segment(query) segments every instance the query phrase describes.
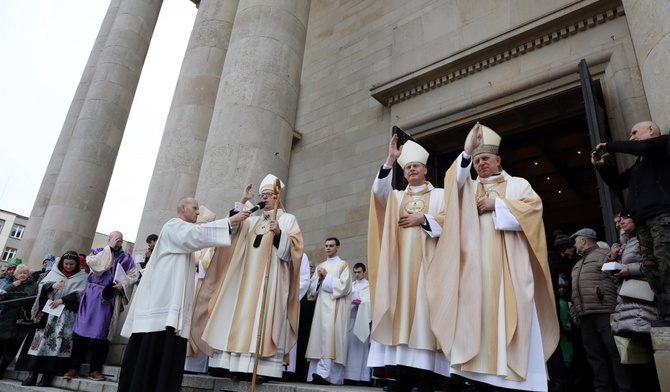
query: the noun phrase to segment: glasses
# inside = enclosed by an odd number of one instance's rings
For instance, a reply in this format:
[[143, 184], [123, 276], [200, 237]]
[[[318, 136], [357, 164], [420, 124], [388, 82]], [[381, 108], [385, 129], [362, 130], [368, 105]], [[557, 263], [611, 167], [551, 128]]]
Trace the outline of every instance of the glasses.
[[265, 198], [266, 197], [268, 198], [274, 196], [274, 192], [264, 192], [260, 194], [261, 198]]

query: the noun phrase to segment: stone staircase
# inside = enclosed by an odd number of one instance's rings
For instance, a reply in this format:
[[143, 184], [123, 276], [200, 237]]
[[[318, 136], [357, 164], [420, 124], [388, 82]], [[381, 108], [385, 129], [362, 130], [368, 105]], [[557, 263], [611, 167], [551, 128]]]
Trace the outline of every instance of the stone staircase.
[[[4, 380], [0, 380], [0, 392], [16, 392], [39, 391], [44, 392], [67, 391], [102, 392], [116, 392], [120, 368], [116, 366], [103, 366], [103, 373], [107, 379], [106, 381], [95, 381], [87, 379], [88, 365], [84, 364], [82, 368], [80, 378], [66, 380], [61, 377], [53, 377], [51, 387], [47, 388], [34, 386], [30, 387], [21, 386], [21, 381], [28, 377], [28, 372], [22, 371], [15, 371], [12, 366], [6, 371]], [[251, 391], [251, 384], [247, 382], [235, 382], [227, 378], [219, 378], [206, 375], [198, 375], [184, 374], [181, 392], [246, 392]], [[381, 392], [380, 388], [341, 385], [335, 386], [319, 386], [310, 384], [293, 382], [272, 382], [256, 386], [256, 391], [263, 392]]]

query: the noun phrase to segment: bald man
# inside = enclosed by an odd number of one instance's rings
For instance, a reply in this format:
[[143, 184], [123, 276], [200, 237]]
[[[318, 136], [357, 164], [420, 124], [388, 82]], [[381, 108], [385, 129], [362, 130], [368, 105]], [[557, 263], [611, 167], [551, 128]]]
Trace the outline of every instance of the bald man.
[[[619, 190], [629, 188], [626, 209], [631, 215], [638, 230], [638, 237], [643, 260], [642, 269], [658, 300], [662, 319], [656, 323], [652, 323], [652, 327], [670, 327], [670, 174], [669, 135], [662, 135], [659, 126], [651, 121], [645, 121], [636, 124], [632, 127], [629, 140], [597, 144], [596, 151], [601, 150], [604, 154], [597, 161], [595, 151], [592, 155], [592, 161], [601, 177], [611, 188]], [[637, 156], [636, 162], [630, 167], [619, 174], [615, 163], [606, 157], [616, 153], [623, 153]]]
[[[139, 274], [131, 255], [123, 250], [123, 234], [117, 230], [109, 234], [108, 244], [103, 248], [94, 249], [89, 256], [87, 263], [91, 270], [88, 276], [88, 284], [83, 294], [73, 330], [73, 347], [70, 362], [70, 368], [64, 376], [65, 379], [77, 378], [90, 344], [92, 353], [88, 378], [99, 382], [105, 379], [101, 372], [109, 350], [109, 336], [114, 332], [115, 326], [122, 303], [127, 304], [131, 288], [139, 278]], [[120, 270], [123, 270], [124, 279], [119, 278]]]

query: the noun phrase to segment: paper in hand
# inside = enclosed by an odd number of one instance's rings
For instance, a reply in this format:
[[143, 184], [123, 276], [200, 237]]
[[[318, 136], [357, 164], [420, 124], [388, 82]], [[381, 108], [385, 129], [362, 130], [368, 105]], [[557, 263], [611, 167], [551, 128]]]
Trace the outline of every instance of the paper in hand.
[[115, 282], [122, 282], [126, 279], [127, 275], [125, 271], [121, 265], [117, 265], [117, 268], [115, 272], [114, 279]]
[[51, 306], [50, 306], [53, 302], [50, 298], [46, 303], [42, 311], [46, 313], [52, 314], [57, 317], [59, 317], [62, 313], [65, 307], [63, 303], [55, 308], [51, 308]]

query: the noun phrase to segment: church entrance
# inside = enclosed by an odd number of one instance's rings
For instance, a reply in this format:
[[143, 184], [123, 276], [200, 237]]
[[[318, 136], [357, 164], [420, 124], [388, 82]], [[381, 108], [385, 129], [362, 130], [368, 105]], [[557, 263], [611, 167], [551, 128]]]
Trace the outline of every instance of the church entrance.
[[[617, 196], [608, 198], [609, 212], [605, 213], [603, 198], [600, 192], [595, 170], [589, 161], [592, 147], [585, 105], [581, 87], [577, 86], [564, 92], [482, 118], [478, 121], [499, 133], [502, 138], [500, 153], [504, 170], [511, 175], [526, 178], [543, 200], [545, 227], [549, 243], [553, 243], [552, 232], [558, 228], [568, 235], [583, 227], [591, 227], [598, 232], [599, 238], [611, 240], [608, 227], [612, 226], [612, 211], [622, 208]], [[442, 187], [445, 172], [462, 150], [465, 138], [473, 123], [435, 133], [418, 141], [431, 152], [429, 180], [436, 186]], [[598, 83], [594, 83], [595, 95], [602, 96]]]

